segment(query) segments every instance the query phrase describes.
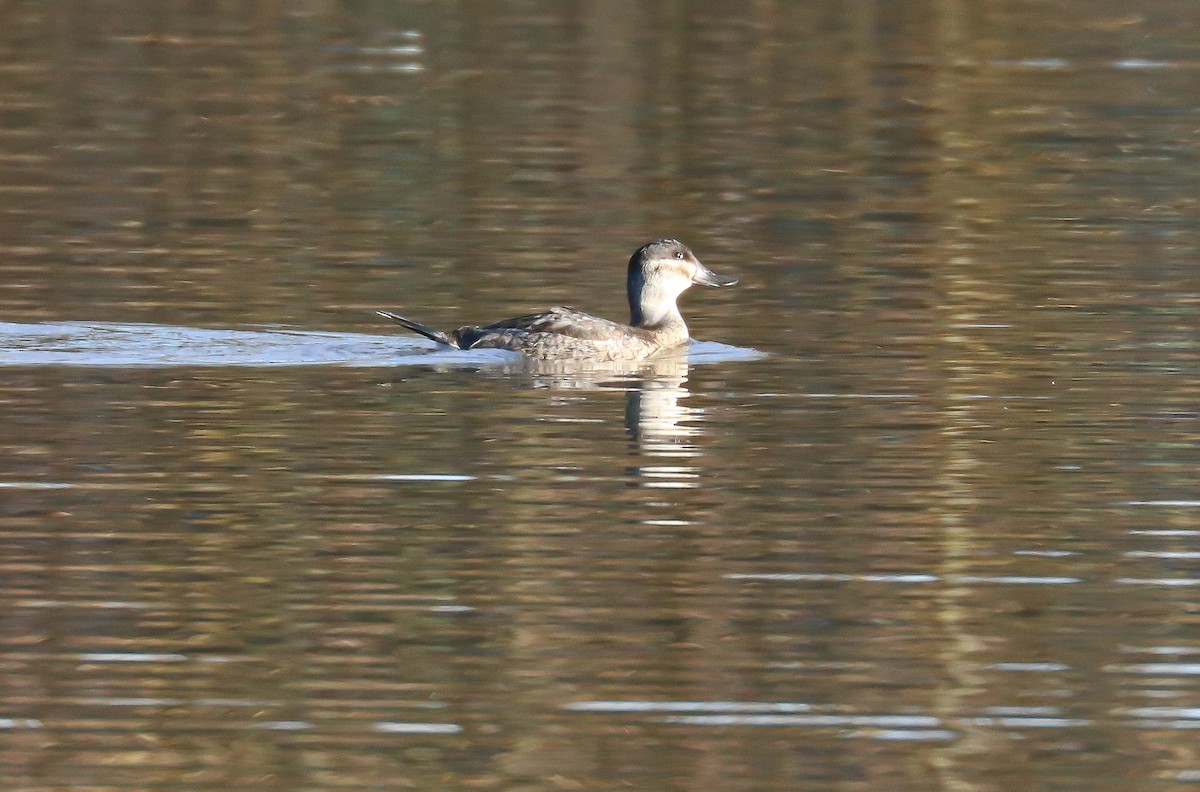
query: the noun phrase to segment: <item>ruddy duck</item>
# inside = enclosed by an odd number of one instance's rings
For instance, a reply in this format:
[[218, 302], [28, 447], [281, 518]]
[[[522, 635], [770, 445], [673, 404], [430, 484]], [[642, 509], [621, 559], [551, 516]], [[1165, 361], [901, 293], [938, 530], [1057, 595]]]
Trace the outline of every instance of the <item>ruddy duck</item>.
[[660, 350], [680, 345], [689, 339], [689, 332], [677, 306], [677, 298], [694, 283], [717, 287], [732, 286], [738, 282], [736, 278], [719, 275], [706, 268], [685, 245], [674, 239], [664, 239], [647, 244], [634, 253], [628, 264], [627, 291], [631, 314], [630, 325], [625, 325], [566, 307], [553, 307], [544, 312], [526, 315], [483, 326], [465, 326], [445, 333], [391, 312], [381, 311], [377, 313], [437, 342], [458, 349], [498, 348], [518, 351], [539, 360], [639, 361]]

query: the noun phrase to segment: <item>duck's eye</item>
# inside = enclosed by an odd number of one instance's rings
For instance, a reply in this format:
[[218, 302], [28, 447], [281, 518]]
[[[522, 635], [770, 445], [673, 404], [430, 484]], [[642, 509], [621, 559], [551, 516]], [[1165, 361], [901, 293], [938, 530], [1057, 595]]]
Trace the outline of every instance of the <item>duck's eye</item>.
[[675, 251], [674, 256], [677, 260], [678, 259], [682, 260], [684, 257], [684, 253], [681, 251]]

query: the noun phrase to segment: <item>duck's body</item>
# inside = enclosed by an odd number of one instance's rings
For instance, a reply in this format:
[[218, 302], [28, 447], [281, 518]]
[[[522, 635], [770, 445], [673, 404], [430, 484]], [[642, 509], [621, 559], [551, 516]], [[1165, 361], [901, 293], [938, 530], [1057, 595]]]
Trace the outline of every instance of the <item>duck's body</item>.
[[569, 307], [557, 306], [542, 312], [513, 318], [485, 326], [466, 326], [447, 332], [442, 332], [390, 312], [382, 311], [378, 313], [418, 333], [456, 349], [498, 348], [518, 351], [539, 360], [573, 359], [620, 360], [637, 361], [661, 349], [681, 344], [688, 339], [687, 327], [681, 324], [657, 331], [625, 325], [585, 313]]
[[633, 254], [629, 262], [627, 287], [632, 323], [624, 325], [567, 307], [554, 307], [543, 312], [516, 317], [485, 326], [465, 326], [445, 333], [391, 312], [381, 311], [377, 313], [437, 342], [458, 349], [498, 348], [517, 351], [539, 360], [639, 361], [661, 350], [677, 346], [688, 340], [690, 334], [677, 306], [677, 297], [694, 283], [715, 286], [732, 286], [737, 279], [715, 274], [702, 265], [687, 247], [672, 239], [664, 239], [645, 245]]

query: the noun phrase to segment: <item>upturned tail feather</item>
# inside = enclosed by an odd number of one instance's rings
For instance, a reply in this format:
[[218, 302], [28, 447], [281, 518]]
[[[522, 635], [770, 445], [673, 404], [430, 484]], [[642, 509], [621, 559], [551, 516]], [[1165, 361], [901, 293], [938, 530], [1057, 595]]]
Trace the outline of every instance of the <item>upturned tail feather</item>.
[[460, 348], [456, 340], [446, 333], [394, 313], [380, 310], [375, 313], [379, 315], [392, 320], [406, 328], [424, 336], [436, 342], [455, 348]]

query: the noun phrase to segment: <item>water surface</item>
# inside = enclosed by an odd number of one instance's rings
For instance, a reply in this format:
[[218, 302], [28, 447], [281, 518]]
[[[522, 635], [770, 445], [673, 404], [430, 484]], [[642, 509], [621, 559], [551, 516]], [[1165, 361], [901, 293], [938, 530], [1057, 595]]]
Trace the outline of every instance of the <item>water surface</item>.
[[[265, 789], [1176, 790], [1200, 783], [1195, 735], [1200, 723], [1200, 539], [1196, 131], [1200, 43], [1186, 2], [1017, 4], [875, 3], [512, 4], [188, 5], [138, 2], [53, 8], [15, 3], [0, 10], [0, 597], [0, 768], [12, 789]], [[503, 354], [442, 352], [371, 315], [386, 307], [446, 328], [565, 303], [612, 318], [624, 317], [623, 263], [642, 242], [677, 235], [739, 287], [684, 296], [695, 347], [636, 371], [539, 371]]]

